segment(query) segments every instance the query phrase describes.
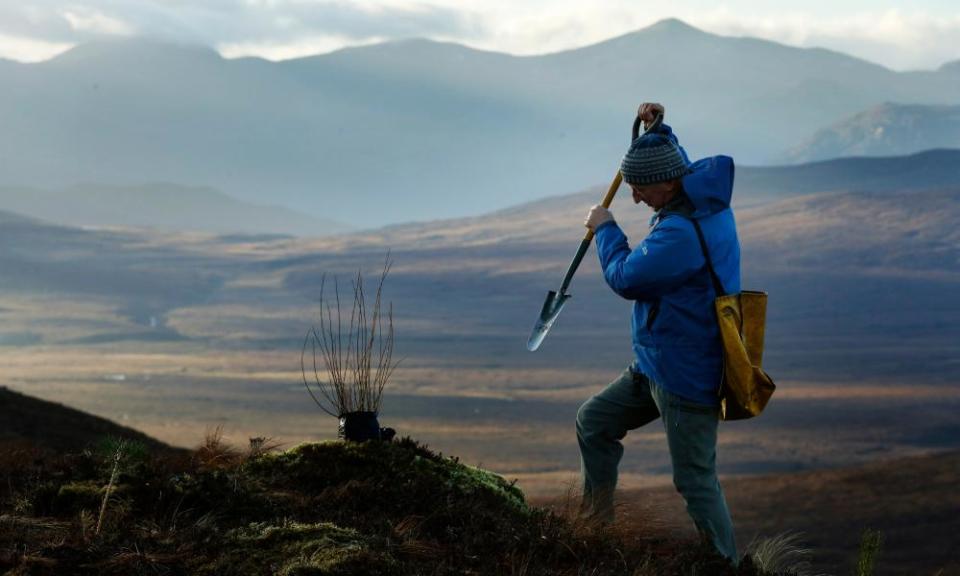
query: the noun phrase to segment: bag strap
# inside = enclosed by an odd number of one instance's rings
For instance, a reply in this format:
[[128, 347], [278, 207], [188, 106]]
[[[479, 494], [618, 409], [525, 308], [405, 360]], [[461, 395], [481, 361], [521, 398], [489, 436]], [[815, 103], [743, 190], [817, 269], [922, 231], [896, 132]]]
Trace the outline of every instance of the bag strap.
[[702, 251], [706, 261], [706, 265], [709, 271], [715, 291], [718, 297], [726, 294], [722, 284], [719, 279], [714, 269], [706, 241], [699, 223], [695, 218], [689, 218], [693, 225], [696, 231]]

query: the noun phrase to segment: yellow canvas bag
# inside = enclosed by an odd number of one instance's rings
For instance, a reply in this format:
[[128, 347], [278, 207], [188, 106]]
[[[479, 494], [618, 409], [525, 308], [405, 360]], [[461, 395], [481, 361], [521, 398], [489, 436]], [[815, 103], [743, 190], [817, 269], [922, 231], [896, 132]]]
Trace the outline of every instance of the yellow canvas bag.
[[766, 406], [776, 387], [772, 379], [762, 368], [767, 297], [767, 293], [754, 291], [742, 291], [736, 294], [726, 294], [714, 270], [707, 245], [698, 221], [692, 218], [717, 296], [714, 302], [722, 346], [724, 363], [722, 380], [719, 391], [721, 398], [721, 419], [726, 420], [746, 419], [759, 415]]

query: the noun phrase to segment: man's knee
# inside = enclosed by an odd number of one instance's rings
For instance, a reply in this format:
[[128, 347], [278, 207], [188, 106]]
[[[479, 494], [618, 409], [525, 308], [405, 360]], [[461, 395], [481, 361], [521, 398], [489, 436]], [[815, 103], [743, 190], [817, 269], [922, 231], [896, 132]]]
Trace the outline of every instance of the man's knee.
[[673, 483], [678, 492], [686, 498], [702, 496], [709, 496], [717, 493], [719, 484], [716, 475], [715, 471], [705, 467], [693, 466], [675, 466], [673, 473]]
[[594, 395], [581, 405], [577, 412], [576, 423], [576, 428], [578, 436], [585, 439], [602, 437], [619, 438], [624, 434], [618, 434], [618, 428], [616, 419], [610, 415], [603, 405], [603, 400]]
[[576, 427], [578, 434], [583, 435], [587, 433], [590, 429], [591, 419], [590, 420], [591, 405], [595, 397], [591, 397], [579, 407], [576, 417]]

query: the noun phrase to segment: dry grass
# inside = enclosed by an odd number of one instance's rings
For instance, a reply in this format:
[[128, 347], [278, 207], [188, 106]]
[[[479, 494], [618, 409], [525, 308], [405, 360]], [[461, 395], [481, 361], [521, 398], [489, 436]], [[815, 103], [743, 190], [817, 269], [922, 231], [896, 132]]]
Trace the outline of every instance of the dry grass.
[[248, 460], [257, 458], [268, 453], [280, 449], [285, 444], [269, 437], [258, 436], [249, 438], [249, 444], [244, 459]]
[[239, 464], [243, 458], [243, 452], [223, 440], [223, 426], [219, 425], [211, 429], [208, 429], [203, 442], [194, 452], [194, 459], [200, 469], [205, 470], [227, 469], [232, 468]]
[[878, 530], [866, 529], [862, 535], [857, 561], [856, 572], [856, 576], [872, 576], [876, 566], [877, 560], [883, 541], [882, 535]]
[[599, 522], [591, 517], [583, 515], [581, 510], [582, 488], [579, 481], [569, 481], [561, 493], [551, 498], [537, 500], [538, 505], [554, 513], [571, 527], [575, 537], [589, 540], [597, 538], [610, 538], [623, 543], [628, 547], [642, 549], [654, 547], [673, 536], [671, 525], [663, 520], [666, 515], [663, 508], [654, 503], [639, 508], [636, 502], [628, 503], [616, 498], [614, 505], [614, 521], [608, 524]]
[[95, 526], [94, 533], [99, 535], [103, 526], [103, 522], [106, 514], [107, 506], [118, 478], [120, 470], [121, 463], [125, 455], [126, 445], [126, 441], [122, 439], [117, 442], [113, 457], [113, 461], [109, 480], [104, 492], [97, 521]]
[[814, 551], [805, 545], [802, 534], [794, 532], [786, 532], [775, 536], [760, 538], [756, 538], [747, 546], [746, 553], [750, 556], [757, 567], [770, 572], [781, 572], [791, 574], [795, 576], [827, 576], [813, 569], [812, 562]]

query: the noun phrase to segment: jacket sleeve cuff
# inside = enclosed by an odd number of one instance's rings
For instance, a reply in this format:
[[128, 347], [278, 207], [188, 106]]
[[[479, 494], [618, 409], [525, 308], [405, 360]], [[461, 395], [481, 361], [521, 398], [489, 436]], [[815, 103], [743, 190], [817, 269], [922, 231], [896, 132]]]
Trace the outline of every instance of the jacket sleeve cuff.
[[605, 229], [612, 225], [615, 226], [617, 224], [615, 219], [611, 218], [611, 219], [604, 222], [595, 228], [595, 235], [600, 233], [600, 231]]

